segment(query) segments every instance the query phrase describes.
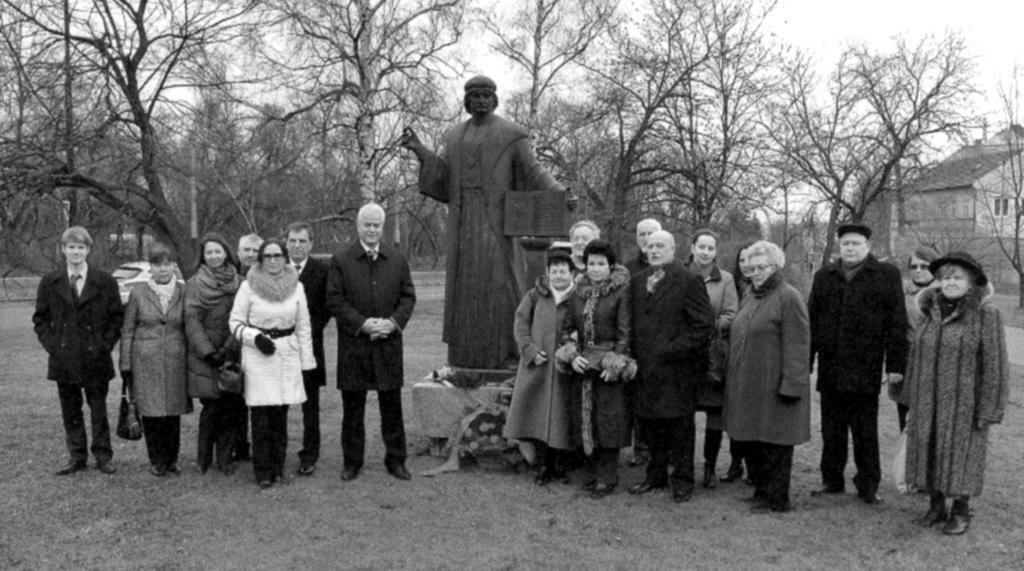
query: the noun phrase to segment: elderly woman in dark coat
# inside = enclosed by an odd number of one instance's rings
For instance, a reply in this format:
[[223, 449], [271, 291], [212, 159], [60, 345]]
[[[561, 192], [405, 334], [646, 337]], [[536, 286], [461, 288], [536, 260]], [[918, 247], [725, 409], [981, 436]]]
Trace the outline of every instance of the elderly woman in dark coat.
[[199, 471], [205, 473], [213, 461], [216, 450], [216, 466], [227, 475], [234, 472], [233, 458], [237, 427], [247, 413], [242, 395], [222, 392], [218, 387], [219, 368], [228, 360], [238, 361], [238, 343], [232, 338], [228, 324], [231, 308], [241, 280], [236, 270], [237, 264], [226, 240], [217, 233], [208, 233], [200, 241], [200, 261], [195, 273], [186, 284], [185, 307], [185, 323], [189, 346], [187, 362], [189, 395], [200, 399], [203, 407], [200, 415], [197, 448], [197, 460]]
[[121, 334], [120, 357], [121, 376], [131, 384], [141, 418], [150, 464], [150, 472], [157, 476], [164, 476], [168, 473], [180, 473], [177, 465], [180, 448], [180, 416], [191, 411], [191, 401], [188, 396], [185, 364], [186, 346], [184, 319], [184, 285], [175, 279], [175, 257], [171, 248], [156, 243], [151, 249], [149, 257], [152, 276], [149, 281], [135, 286], [130, 293]]
[[697, 396], [697, 410], [705, 412], [706, 418], [703, 453], [705, 462], [703, 478], [703, 487], [708, 488], [717, 487], [718, 479], [715, 469], [724, 432], [724, 419], [722, 413], [727, 366], [728, 337], [730, 328], [738, 308], [738, 296], [732, 274], [716, 266], [718, 239], [717, 234], [707, 228], [695, 232], [691, 245], [691, 260], [688, 269], [702, 278], [715, 316], [715, 328], [709, 348], [708, 372], [706, 381], [699, 386]]
[[526, 293], [516, 312], [514, 334], [521, 355], [512, 398], [503, 434], [507, 438], [518, 439], [525, 457], [541, 460], [535, 482], [543, 486], [553, 480], [565, 481], [566, 477], [557, 451], [573, 449], [569, 438], [568, 405], [568, 385], [559, 380], [553, 358], [565, 316], [573, 284], [572, 272], [573, 264], [569, 254], [561, 249], [548, 252], [546, 263], [546, 276], [538, 281], [537, 285]]
[[[902, 403], [909, 406], [906, 467], [908, 483], [931, 494], [930, 510], [916, 522], [927, 527], [943, 523], [944, 534], [959, 535], [967, 532], [970, 520], [968, 500], [982, 491], [989, 426], [1001, 422], [1008, 397], [1009, 370], [1004, 329], [999, 311], [988, 300], [992, 292], [982, 268], [968, 253], [954, 252], [933, 261], [929, 268], [939, 286], [925, 289], [918, 296], [918, 305], [925, 319], [915, 334], [905, 387], [900, 396]], [[947, 511], [946, 498], [953, 498], [952, 511]]]
[[731, 326], [729, 363], [725, 407], [726, 426], [731, 439], [744, 442], [747, 465], [756, 489], [751, 510], [756, 513], [791, 510], [789, 492], [794, 446], [810, 440], [809, 320], [806, 306], [800, 293], [783, 279], [781, 271], [785, 263], [784, 254], [778, 246], [761, 240], [747, 249], [752, 287]]
[[617, 262], [616, 253], [608, 241], [594, 240], [587, 245], [582, 254], [587, 273], [579, 275], [563, 328], [562, 344], [556, 355], [560, 369], [570, 369], [570, 433], [574, 445], [582, 449], [587, 458], [583, 490], [591, 492], [591, 498], [600, 499], [611, 493], [617, 485], [617, 464], [619, 449], [629, 445], [631, 436], [626, 411], [625, 383], [636, 374], [636, 364], [626, 354], [630, 342], [629, 271]]

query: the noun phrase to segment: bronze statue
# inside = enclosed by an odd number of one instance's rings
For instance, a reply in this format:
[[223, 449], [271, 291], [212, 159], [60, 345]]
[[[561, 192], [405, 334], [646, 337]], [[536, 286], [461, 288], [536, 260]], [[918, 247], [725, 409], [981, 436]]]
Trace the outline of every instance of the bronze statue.
[[495, 82], [484, 76], [476, 76], [467, 81], [464, 87], [464, 105], [471, 118], [449, 130], [444, 137], [444, 150], [438, 155], [426, 148], [410, 127], [404, 131], [401, 144], [415, 153], [420, 162], [419, 189], [422, 194], [448, 204], [445, 313], [443, 339], [448, 345], [448, 361], [451, 366], [480, 369], [499, 369], [518, 362], [518, 351], [512, 334], [515, 309], [527, 288], [525, 253], [505, 231], [505, 194], [516, 191], [566, 191], [535, 158], [529, 133], [525, 128], [493, 113], [498, 104]]

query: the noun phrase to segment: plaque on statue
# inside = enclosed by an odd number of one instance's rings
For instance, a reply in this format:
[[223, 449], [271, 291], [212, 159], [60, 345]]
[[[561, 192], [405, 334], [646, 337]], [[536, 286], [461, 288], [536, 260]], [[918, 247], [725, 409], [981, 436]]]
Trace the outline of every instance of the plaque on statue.
[[505, 193], [504, 236], [564, 237], [568, 224], [567, 218], [568, 212], [567, 205], [568, 193], [564, 191], [515, 191]]

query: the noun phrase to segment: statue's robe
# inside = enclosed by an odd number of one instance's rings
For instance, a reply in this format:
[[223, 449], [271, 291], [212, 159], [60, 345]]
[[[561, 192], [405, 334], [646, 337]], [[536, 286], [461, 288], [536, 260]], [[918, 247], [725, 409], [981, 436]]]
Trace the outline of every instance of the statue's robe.
[[442, 154], [426, 153], [421, 164], [419, 187], [422, 194], [448, 204], [446, 285], [443, 339], [448, 345], [448, 362], [451, 366], [474, 368], [501, 368], [519, 361], [513, 335], [514, 313], [527, 288], [525, 254], [513, 239], [504, 235], [504, 196], [506, 192], [527, 190], [560, 191], [565, 190], [535, 158], [529, 133], [525, 128], [491, 113], [479, 126], [469, 120], [446, 132]]

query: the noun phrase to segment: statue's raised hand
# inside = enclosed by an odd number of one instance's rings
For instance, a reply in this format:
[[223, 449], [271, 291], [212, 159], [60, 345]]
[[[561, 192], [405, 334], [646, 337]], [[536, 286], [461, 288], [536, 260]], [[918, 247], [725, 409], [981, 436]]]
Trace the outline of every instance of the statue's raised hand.
[[399, 142], [400, 146], [410, 150], [417, 151], [423, 147], [422, 143], [415, 132], [411, 127], [405, 127], [402, 132]]

